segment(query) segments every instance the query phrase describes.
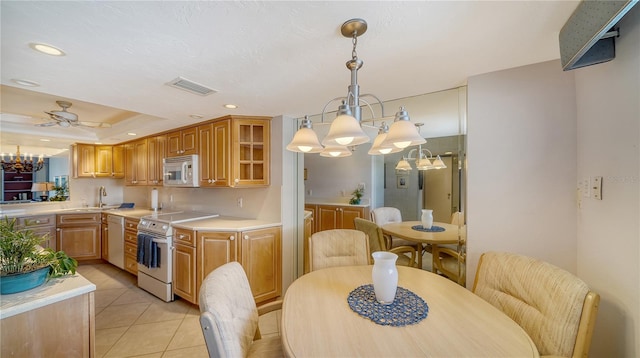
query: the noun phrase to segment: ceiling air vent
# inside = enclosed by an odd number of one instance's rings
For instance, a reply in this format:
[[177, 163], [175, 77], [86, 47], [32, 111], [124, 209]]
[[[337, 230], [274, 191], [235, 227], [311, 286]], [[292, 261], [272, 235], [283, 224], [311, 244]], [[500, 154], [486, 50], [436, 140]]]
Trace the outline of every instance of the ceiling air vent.
[[203, 96], [218, 92], [218, 91], [199, 84], [181, 77], [179, 77], [165, 84], [169, 86], [187, 91], [196, 94]]

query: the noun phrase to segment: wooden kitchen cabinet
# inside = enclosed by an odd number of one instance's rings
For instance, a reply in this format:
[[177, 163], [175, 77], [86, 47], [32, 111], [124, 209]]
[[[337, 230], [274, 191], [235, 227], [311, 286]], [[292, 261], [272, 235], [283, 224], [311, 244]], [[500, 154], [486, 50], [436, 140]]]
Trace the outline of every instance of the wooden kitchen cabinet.
[[333, 229], [355, 229], [354, 220], [356, 218], [368, 218], [368, 208], [345, 205], [346, 206], [332, 205], [317, 205], [316, 214], [317, 212], [317, 224], [316, 231], [321, 231]]
[[148, 177], [147, 173], [148, 167], [147, 138], [124, 144], [125, 160], [125, 185], [132, 185], [136, 186], [143, 185], [147, 185], [148, 181]]
[[56, 252], [56, 216], [53, 214], [48, 214], [46, 215], [37, 215], [17, 218], [16, 223], [16, 229], [26, 229], [30, 230], [35, 234], [39, 236], [46, 236], [45, 241], [40, 245], [45, 248], [50, 248]]
[[148, 156], [147, 154], [148, 168], [147, 176], [149, 185], [163, 185], [163, 159], [166, 155], [166, 136], [161, 135], [148, 138], [147, 141]]
[[188, 302], [197, 303], [198, 299], [197, 269], [197, 255], [195, 237], [194, 231], [190, 230], [175, 228], [173, 233], [174, 241], [173, 259], [174, 263], [173, 270], [173, 293], [179, 296]]
[[118, 145], [114, 146], [108, 145], [97, 145], [77, 143], [72, 146], [72, 174], [74, 178], [92, 178], [99, 177], [120, 178], [124, 177], [123, 145]]
[[234, 117], [232, 122], [233, 128], [232, 133], [233, 141], [232, 154], [233, 158], [232, 162], [233, 168], [233, 187], [267, 186], [270, 184], [270, 118], [262, 117], [246, 117], [240, 118]]
[[241, 232], [239, 236], [240, 242], [241, 263], [247, 275], [254, 298], [258, 303], [280, 296], [281, 290], [282, 263], [281, 260], [281, 228], [279, 227], [261, 229]]
[[112, 168], [113, 172], [111, 178], [124, 178], [125, 172], [125, 164], [124, 145], [120, 144], [121, 145], [116, 145], [112, 146]]
[[123, 147], [120, 145], [116, 146], [104, 145], [95, 146], [95, 177], [124, 178], [123, 161]]
[[95, 177], [95, 145], [76, 143], [71, 146], [72, 154], [72, 178], [91, 178]]
[[56, 245], [59, 250], [63, 251], [69, 256], [79, 261], [86, 260], [101, 259], [101, 213], [75, 213], [73, 214], [57, 214], [57, 226]]
[[101, 257], [104, 261], [109, 259], [109, 253], [108, 246], [109, 242], [108, 237], [108, 214], [106, 213], [102, 213], [101, 216]]
[[124, 269], [132, 274], [137, 275], [137, 227], [140, 219], [136, 219], [125, 217], [124, 224]]
[[225, 119], [198, 126], [200, 185], [202, 187], [227, 187], [231, 186], [231, 123], [230, 119]]
[[187, 155], [198, 154], [198, 137], [197, 128], [196, 126], [168, 133], [166, 137], [167, 139], [167, 156], [171, 157]]
[[[195, 236], [195, 245], [191, 243], [191, 231], [176, 229], [174, 242], [176, 249], [174, 253], [174, 293], [184, 299], [194, 304], [198, 304], [199, 287], [208, 274], [215, 269], [229, 262], [236, 261], [241, 263], [247, 275], [256, 302], [260, 303], [281, 295], [281, 278], [282, 274], [281, 249], [281, 226], [269, 228], [238, 232], [234, 231], [196, 231]], [[185, 237], [180, 240], [179, 235]]]

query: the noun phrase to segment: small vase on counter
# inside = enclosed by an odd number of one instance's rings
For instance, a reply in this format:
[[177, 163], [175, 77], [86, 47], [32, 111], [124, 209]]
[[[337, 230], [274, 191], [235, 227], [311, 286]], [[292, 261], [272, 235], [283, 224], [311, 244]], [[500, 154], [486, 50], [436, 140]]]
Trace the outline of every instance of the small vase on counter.
[[433, 210], [427, 209], [422, 209], [421, 221], [423, 228], [428, 229], [432, 228], [433, 222]]
[[372, 271], [372, 280], [376, 299], [380, 304], [387, 305], [392, 304], [396, 294], [398, 279], [398, 273], [396, 265], [397, 254], [384, 251], [377, 251], [371, 254], [374, 259], [374, 265]]

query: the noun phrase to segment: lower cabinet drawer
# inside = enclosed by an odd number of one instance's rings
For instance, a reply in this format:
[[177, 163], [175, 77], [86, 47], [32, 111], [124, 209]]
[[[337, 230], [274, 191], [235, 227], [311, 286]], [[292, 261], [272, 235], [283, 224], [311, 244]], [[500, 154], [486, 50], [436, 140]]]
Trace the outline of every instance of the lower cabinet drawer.
[[137, 260], [135, 255], [133, 255], [125, 254], [124, 259], [124, 266], [125, 270], [135, 275], [137, 275], [138, 271], [137, 267]]
[[124, 254], [127, 255], [131, 255], [135, 260], [137, 256], [137, 245], [132, 244], [129, 242], [125, 242], [124, 245]]

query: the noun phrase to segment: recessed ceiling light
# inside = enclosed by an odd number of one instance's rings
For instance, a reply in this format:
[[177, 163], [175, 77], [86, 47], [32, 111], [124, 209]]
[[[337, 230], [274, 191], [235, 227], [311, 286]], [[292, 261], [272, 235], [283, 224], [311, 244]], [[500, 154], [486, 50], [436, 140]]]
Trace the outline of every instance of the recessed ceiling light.
[[194, 119], [199, 119], [203, 118], [203, 115], [197, 114], [191, 114], [190, 117]]
[[50, 139], [42, 138], [39, 140], [45, 142], [50, 142]]
[[40, 84], [36, 82], [28, 80], [20, 79], [11, 79], [11, 81], [19, 85], [31, 87], [36, 87], [40, 86]]
[[60, 49], [50, 45], [39, 43], [29, 43], [29, 47], [30, 47], [35, 50], [42, 53], [54, 56], [65, 56], [65, 52]]
[[225, 104], [222, 106], [228, 109], [237, 109], [238, 107], [237, 105], [231, 104]]
[[127, 135], [132, 136], [136, 136], [137, 134], [132, 132], [128, 132], [130, 133], [127, 133]]

